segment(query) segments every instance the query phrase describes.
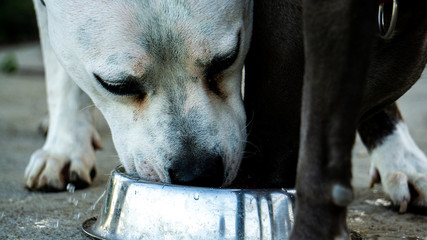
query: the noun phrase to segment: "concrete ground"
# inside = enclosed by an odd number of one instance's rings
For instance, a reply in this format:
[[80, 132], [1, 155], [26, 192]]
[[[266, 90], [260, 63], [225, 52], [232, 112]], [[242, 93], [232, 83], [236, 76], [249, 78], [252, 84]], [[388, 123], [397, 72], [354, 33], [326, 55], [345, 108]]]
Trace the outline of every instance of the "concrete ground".
[[[98, 124], [103, 140], [104, 150], [97, 153], [97, 166], [98, 174], [91, 188], [74, 192], [50, 193], [30, 192], [23, 188], [23, 176], [26, 165], [32, 152], [42, 146], [45, 138], [38, 133], [38, 126], [43, 116], [47, 113], [44, 82], [40, 50], [37, 44], [28, 44], [0, 50], [0, 63], [7, 53], [13, 52], [17, 58], [19, 65], [19, 71], [11, 76], [0, 72], [0, 239], [88, 239], [81, 231], [81, 224], [84, 220], [96, 215], [101, 204], [100, 198], [103, 192], [111, 170], [119, 164], [108, 128], [101, 116]], [[369, 159], [366, 151], [359, 141], [354, 149], [353, 159], [354, 185], [357, 197], [349, 209], [348, 224], [350, 229], [361, 235], [366, 239], [427, 239], [427, 216], [426, 211], [422, 210], [415, 213], [399, 214], [391, 210], [389, 199], [383, 193], [379, 184], [372, 189], [368, 189], [369, 177], [368, 179]], [[427, 110], [425, 106], [427, 93], [427, 72], [422, 79], [399, 101], [403, 114], [415, 140], [423, 150], [427, 153]]]

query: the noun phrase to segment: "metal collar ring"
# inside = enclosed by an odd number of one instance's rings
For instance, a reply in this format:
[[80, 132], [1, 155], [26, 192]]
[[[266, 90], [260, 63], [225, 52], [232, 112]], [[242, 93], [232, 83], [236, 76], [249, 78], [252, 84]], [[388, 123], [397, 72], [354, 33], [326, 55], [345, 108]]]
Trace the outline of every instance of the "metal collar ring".
[[384, 7], [387, 1], [381, 1], [379, 5], [378, 16], [378, 22], [379, 26], [380, 36], [385, 39], [390, 39], [392, 36], [396, 25], [398, 13], [398, 2], [397, 0], [393, 0], [393, 3], [392, 14], [389, 26], [387, 30], [385, 29], [384, 12]]

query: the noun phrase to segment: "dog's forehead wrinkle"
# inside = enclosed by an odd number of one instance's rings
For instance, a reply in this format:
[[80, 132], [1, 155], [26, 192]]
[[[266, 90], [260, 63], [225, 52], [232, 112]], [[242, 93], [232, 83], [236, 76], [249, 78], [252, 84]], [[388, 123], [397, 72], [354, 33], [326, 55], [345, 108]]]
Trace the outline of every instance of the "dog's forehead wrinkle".
[[[188, 55], [188, 51], [195, 51], [195, 49], [203, 49], [203, 45], [208, 45], [207, 48], [212, 49], [216, 52], [220, 52], [221, 48], [227, 48], [231, 39], [222, 36], [228, 36], [237, 28], [242, 24], [241, 13], [236, 13], [235, 4], [230, 8], [223, 9], [226, 4], [219, 5], [202, 1], [198, 3], [187, 4], [189, 2], [173, 1], [173, 2], [151, 4], [152, 12], [149, 14], [141, 14], [137, 16], [138, 22], [141, 26], [141, 32], [138, 40], [140, 45], [161, 62], [181, 60], [185, 59]], [[224, 10], [218, 12], [218, 8]]]
[[179, 14], [183, 4], [178, 4], [172, 11], [171, 9], [175, 4], [171, 5], [159, 3], [162, 5], [160, 10], [154, 8], [155, 14], [139, 15], [137, 17], [138, 21], [141, 26], [141, 32], [139, 33], [138, 42], [155, 60], [161, 64], [166, 64], [169, 62], [175, 62], [184, 59], [186, 55], [186, 51], [183, 37], [172, 27], [175, 26], [177, 21], [183, 21], [188, 14]]
[[[187, 65], [189, 57], [203, 55], [206, 51], [210, 57], [227, 51], [234, 43], [233, 31], [242, 24], [242, 16], [241, 3], [229, 3], [225, 1], [199, 1], [195, 3], [187, 1], [145, 1], [141, 2], [129, 1], [108, 4], [103, 2], [108, 7], [109, 15], [106, 10], [96, 14], [89, 9], [78, 10], [82, 14], [70, 13], [68, 19], [78, 18], [80, 25], [77, 30], [77, 42], [80, 46], [81, 54], [85, 55], [89, 65], [94, 65], [94, 68], [106, 63], [110, 65], [116, 65], [118, 69], [122, 66], [138, 65], [136, 59], [127, 59], [126, 56], [121, 57], [117, 56], [110, 57], [114, 52], [137, 51], [142, 57], [142, 69], [152, 56], [157, 65]], [[111, 49], [112, 54], [105, 56], [106, 52], [99, 49]], [[110, 39], [107, 46], [106, 38]], [[111, 73], [117, 70], [111, 69]], [[108, 59], [103, 61], [99, 58]]]
[[227, 0], [207, 1], [196, 1], [176, 0], [162, 1], [154, 0], [152, 1], [143, 1], [139, 9], [142, 15], [153, 15], [158, 16], [158, 19], [164, 22], [173, 23], [181, 20], [186, 21], [194, 20], [196, 21], [203, 20], [207, 18], [211, 21], [222, 22], [241, 16], [242, 12], [245, 7], [245, 1], [231, 1]]
[[141, 33], [139, 42], [144, 49], [149, 54], [154, 58], [157, 64], [167, 65], [168, 64], [175, 64], [184, 60], [187, 55], [183, 38], [178, 34], [169, 29], [162, 30], [157, 28], [151, 28], [146, 29], [147, 33]]

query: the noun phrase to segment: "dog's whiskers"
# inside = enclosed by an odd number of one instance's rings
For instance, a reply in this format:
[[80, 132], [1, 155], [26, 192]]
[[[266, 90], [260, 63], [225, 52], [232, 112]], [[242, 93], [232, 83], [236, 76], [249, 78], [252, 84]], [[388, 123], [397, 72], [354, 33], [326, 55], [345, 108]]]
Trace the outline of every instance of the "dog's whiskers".
[[79, 110], [82, 111], [86, 110], [90, 108], [95, 108], [96, 110], [96, 106], [93, 104], [86, 106]]
[[[254, 119], [254, 115], [252, 113], [252, 116], [249, 122], [247, 122], [247, 123], [243, 129], [242, 130], [242, 131], [246, 131], [251, 125]], [[249, 136], [249, 134], [251, 130], [251, 129], [250, 127], [248, 134]]]

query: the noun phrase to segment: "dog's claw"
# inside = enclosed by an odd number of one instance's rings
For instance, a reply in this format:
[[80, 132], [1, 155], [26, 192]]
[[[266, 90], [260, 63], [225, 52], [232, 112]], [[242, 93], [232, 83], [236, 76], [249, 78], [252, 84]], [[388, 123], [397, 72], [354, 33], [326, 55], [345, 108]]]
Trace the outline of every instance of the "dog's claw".
[[405, 201], [400, 202], [399, 213], [405, 213], [407, 210], [408, 205], [408, 201], [407, 200], [403, 200]]
[[375, 184], [375, 183], [379, 183], [380, 181], [380, 176], [378, 170], [373, 166], [371, 166], [370, 171], [370, 180], [371, 178], [370, 183], [370, 188], [373, 188]]
[[412, 199], [411, 200], [411, 204], [421, 207], [427, 207], [427, 175], [422, 175], [420, 174], [416, 176], [410, 181], [409, 188], [411, 195]]
[[383, 184], [384, 191], [388, 194], [392, 201], [395, 206], [399, 207], [399, 212], [405, 212], [407, 208], [407, 206], [411, 198], [411, 197], [408, 186], [408, 181], [407, 177], [404, 173], [396, 171], [387, 175], [384, 179]]
[[97, 173], [96, 169], [97, 168], [93, 167], [90, 172], [90, 177], [92, 181], [95, 177], [96, 177]]
[[95, 151], [96, 150], [102, 150], [103, 148], [101, 142], [101, 138], [99, 134], [96, 130], [94, 130], [92, 136], [92, 145]]
[[384, 191], [391, 199], [396, 209], [401, 213], [406, 212], [409, 206], [413, 205], [421, 207], [427, 207], [427, 158], [415, 143], [411, 137], [405, 124], [401, 123], [396, 125], [394, 133], [389, 136], [376, 148], [371, 153], [371, 185], [380, 176]]
[[86, 172], [80, 175], [73, 171], [70, 176], [70, 183], [71, 183], [78, 189], [86, 188], [87, 187], [92, 183], [92, 179], [90, 178], [89, 173]]
[[86, 166], [80, 162], [74, 162], [64, 156], [54, 155], [42, 150], [37, 150], [32, 156], [25, 173], [25, 188], [30, 190], [51, 192], [54, 191], [64, 191], [68, 183], [75, 185], [77, 189], [86, 188], [91, 184], [96, 171], [94, 166], [91, 168]]
[[40, 124], [39, 125], [38, 129], [39, 133], [46, 137], [48, 132], [49, 126], [49, 117], [47, 114], [42, 120]]

